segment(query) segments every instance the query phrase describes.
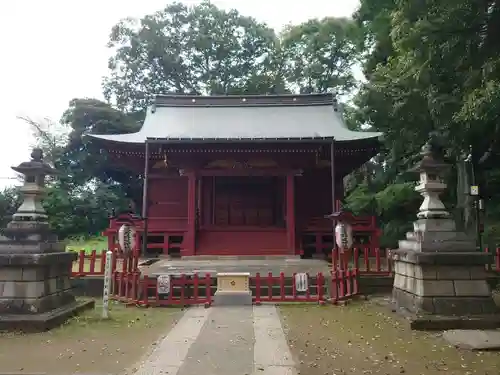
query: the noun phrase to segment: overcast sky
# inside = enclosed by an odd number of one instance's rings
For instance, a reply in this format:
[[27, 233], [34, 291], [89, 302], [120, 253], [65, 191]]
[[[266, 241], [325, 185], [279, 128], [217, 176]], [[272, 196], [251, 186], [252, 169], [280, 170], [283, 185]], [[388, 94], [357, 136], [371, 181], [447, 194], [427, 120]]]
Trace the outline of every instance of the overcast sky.
[[[71, 99], [78, 97], [102, 98], [101, 79], [107, 72], [107, 60], [110, 52], [105, 47], [111, 27], [124, 17], [140, 17], [161, 9], [171, 1], [165, 0], [97, 0], [75, 1], [51, 0], [17, 0], [0, 2], [0, 32], [1, 38], [0, 75], [0, 189], [17, 182], [6, 178], [15, 176], [10, 167], [28, 159], [33, 140], [29, 126], [15, 117], [26, 116], [36, 120], [47, 118], [58, 121]], [[265, 0], [212, 0], [213, 4], [226, 9], [235, 8], [245, 15], [252, 16], [278, 30], [288, 23], [299, 23], [311, 18], [350, 16], [358, 5], [358, 0], [309, 0], [305, 1]], [[201, 2], [196, 0], [184, 0], [187, 5]]]

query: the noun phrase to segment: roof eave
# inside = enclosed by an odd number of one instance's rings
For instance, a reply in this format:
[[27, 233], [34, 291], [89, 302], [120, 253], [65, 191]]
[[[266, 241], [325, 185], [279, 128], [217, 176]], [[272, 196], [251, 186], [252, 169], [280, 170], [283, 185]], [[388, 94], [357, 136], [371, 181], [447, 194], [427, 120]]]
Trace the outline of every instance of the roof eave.
[[153, 144], [163, 144], [167, 143], [172, 144], [204, 144], [227, 143], [309, 143], [323, 143], [335, 141], [337, 143], [361, 142], [366, 141], [375, 141], [380, 142], [380, 138], [384, 135], [380, 134], [371, 135], [366, 137], [360, 138], [347, 139], [339, 140], [332, 136], [326, 137], [318, 137], [274, 138], [156, 138], [148, 137], [143, 141], [137, 142], [120, 139], [113, 139], [107, 138], [107, 135], [85, 134], [85, 135], [104, 142], [109, 142], [123, 144], [131, 144], [140, 145], [146, 142]]
[[198, 143], [198, 144], [205, 143], [244, 143], [253, 142], [276, 143], [323, 143], [327, 141], [334, 141], [334, 137], [303, 137], [299, 138], [148, 138], [145, 140], [149, 143], [185, 143], [189, 144]]

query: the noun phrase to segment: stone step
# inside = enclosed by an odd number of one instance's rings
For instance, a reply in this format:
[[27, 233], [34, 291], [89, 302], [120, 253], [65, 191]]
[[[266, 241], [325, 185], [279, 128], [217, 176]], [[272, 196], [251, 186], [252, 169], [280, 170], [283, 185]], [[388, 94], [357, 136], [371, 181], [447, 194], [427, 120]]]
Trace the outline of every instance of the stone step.
[[240, 256], [220, 255], [195, 255], [193, 256], [184, 256], [180, 259], [185, 260], [221, 260], [225, 261], [244, 260], [281, 260], [300, 259], [300, 255], [257, 255], [253, 256], [247, 255]]

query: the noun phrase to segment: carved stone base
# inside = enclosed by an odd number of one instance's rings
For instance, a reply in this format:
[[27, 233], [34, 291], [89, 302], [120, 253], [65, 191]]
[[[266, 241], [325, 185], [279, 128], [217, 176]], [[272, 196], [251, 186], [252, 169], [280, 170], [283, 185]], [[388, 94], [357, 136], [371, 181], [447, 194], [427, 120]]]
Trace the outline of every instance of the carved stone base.
[[71, 311], [78, 308], [73, 294], [70, 279], [70, 273], [73, 261], [77, 255], [73, 253], [58, 252], [60, 253], [32, 254], [0, 254], [0, 320], [3, 326], [8, 326], [7, 322], [12, 322], [17, 329], [22, 329], [21, 322], [27, 323], [31, 320], [39, 322], [56, 319], [53, 312], [59, 311], [63, 314], [71, 315]]
[[393, 289], [393, 301], [396, 308], [406, 310], [417, 315], [430, 314], [445, 316], [468, 316], [498, 313], [497, 307], [493, 301], [490, 288], [487, 282], [487, 274], [485, 270], [485, 265], [491, 258], [486, 254], [476, 252], [466, 253], [422, 253], [411, 250], [399, 250], [393, 251], [395, 275]]

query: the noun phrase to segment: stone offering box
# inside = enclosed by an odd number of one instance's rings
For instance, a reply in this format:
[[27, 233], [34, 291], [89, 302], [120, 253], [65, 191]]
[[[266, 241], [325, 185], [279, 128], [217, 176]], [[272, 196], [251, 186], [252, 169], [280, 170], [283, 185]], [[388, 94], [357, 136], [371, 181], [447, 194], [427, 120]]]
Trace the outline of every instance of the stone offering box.
[[214, 305], [252, 305], [252, 296], [249, 283], [250, 273], [246, 272], [232, 272], [230, 273], [217, 273], [217, 290], [214, 296]]

